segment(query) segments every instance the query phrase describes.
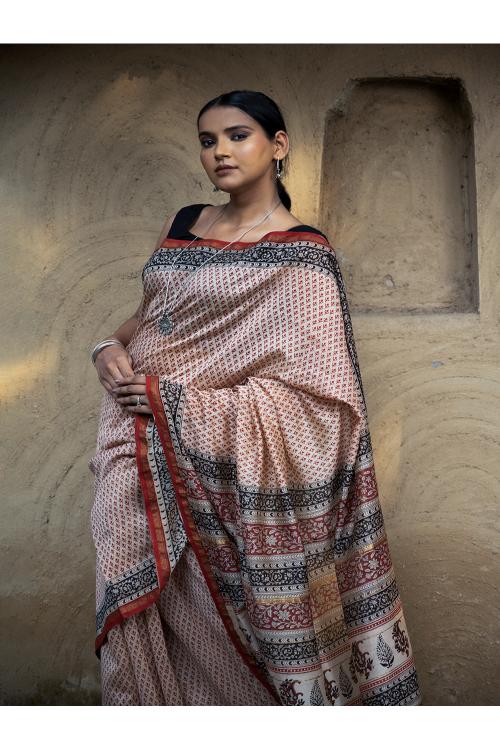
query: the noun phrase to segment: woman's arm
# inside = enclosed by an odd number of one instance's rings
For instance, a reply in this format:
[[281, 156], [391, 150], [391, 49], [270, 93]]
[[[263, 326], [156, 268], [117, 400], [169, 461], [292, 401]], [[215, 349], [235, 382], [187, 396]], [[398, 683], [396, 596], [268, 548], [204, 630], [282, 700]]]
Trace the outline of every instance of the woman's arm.
[[112, 393], [112, 388], [115, 386], [117, 378], [124, 377], [129, 377], [134, 375], [133, 364], [132, 358], [125, 348], [129, 343], [138, 325], [138, 319], [143, 302], [142, 298], [140, 305], [132, 316], [128, 319], [112, 334], [111, 339], [115, 339], [122, 343], [109, 345], [102, 349], [97, 355], [94, 362], [98, 377], [101, 383], [108, 392]]
[[132, 316], [123, 323], [109, 338], [116, 339], [122, 343], [125, 348], [129, 343], [137, 327], [140, 313], [143, 302], [143, 298], [139, 306]]
[[[129, 343], [137, 327], [138, 320], [143, 302], [142, 299], [139, 306], [132, 316], [128, 319], [112, 334], [110, 338], [114, 338], [119, 340], [126, 347]], [[155, 250], [159, 248], [163, 239], [167, 236], [176, 215], [175, 213], [167, 217], [164, 223], [157, 241], [155, 244]]]
[[[139, 306], [132, 316], [119, 326], [110, 337], [121, 342], [122, 346], [118, 344], [107, 346], [99, 352], [95, 360], [95, 364], [99, 379], [103, 386], [110, 392], [115, 385], [117, 378], [130, 377], [134, 375], [132, 358], [125, 349], [128, 345], [137, 328], [139, 317], [144, 300], [144, 296]], [[166, 218], [155, 246], [155, 250], [159, 248], [163, 239], [168, 234], [176, 214], [174, 213]]]
[[176, 213], [169, 215], [166, 220], [162, 228], [159, 236], [157, 241], [155, 245], [155, 250], [159, 248], [163, 239], [164, 239], [169, 232], [177, 212]]

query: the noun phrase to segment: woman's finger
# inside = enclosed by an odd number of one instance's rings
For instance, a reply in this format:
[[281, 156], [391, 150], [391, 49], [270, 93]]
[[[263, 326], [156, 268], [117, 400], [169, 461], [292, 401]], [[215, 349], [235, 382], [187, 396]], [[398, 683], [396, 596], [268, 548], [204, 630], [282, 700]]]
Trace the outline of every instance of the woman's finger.
[[105, 388], [108, 392], [114, 395], [112, 392], [114, 387], [116, 384], [113, 379], [104, 376], [100, 376], [99, 379], [101, 383]]
[[131, 393], [129, 394], [123, 395], [118, 398], [117, 399], [121, 405], [126, 406], [132, 406], [137, 407], [142, 406], [146, 406], [150, 407], [149, 400], [145, 393]]
[[118, 397], [132, 395], [137, 394], [146, 395], [146, 389], [143, 384], [134, 384], [126, 386], [120, 386], [115, 384], [113, 389], [116, 396]]
[[112, 362], [106, 367], [101, 370], [99, 374], [100, 379], [105, 381], [110, 384], [110, 386], [112, 389], [117, 386], [117, 383], [122, 380], [122, 375], [120, 371], [116, 366], [116, 362]]
[[142, 374], [136, 374], [126, 377], [122, 377], [117, 385], [123, 385], [123, 386], [127, 385], [136, 384], [140, 383], [145, 385], [146, 381], [146, 376]]
[[[148, 406], [150, 409], [150, 404], [145, 395], [137, 395], [123, 396], [116, 399], [117, 403], [125, 407], [131, 407]], [[140, 403], [138, 403], [138, 398], [140, 398]]]
[[123, 405], [130, 405], [139, 406], [138, 398], [139, 396], [141, 405], [144, 405], [146, 402], [146, 397], [142, 394], [131, 394], [129, 395], [122, 396], [117, 400]]
[[115, 363], [119, 371], [116, 377], [117, 379], [122, 378], [134, 377], [134, 372], [127, 358], [125, 357], [120, 357]]
[[119, 369], [116, 361], [111, 362], [106, 370], [106, 374], [109, 378], [115, 385], [122, 379], [122, 374]]
[[125, 404], [124, 408], [131, 413], [149, 414], [153, 414], [153, 413], [150, 408], [147, 404], [141, 404], [140, 406], [126, 405]]

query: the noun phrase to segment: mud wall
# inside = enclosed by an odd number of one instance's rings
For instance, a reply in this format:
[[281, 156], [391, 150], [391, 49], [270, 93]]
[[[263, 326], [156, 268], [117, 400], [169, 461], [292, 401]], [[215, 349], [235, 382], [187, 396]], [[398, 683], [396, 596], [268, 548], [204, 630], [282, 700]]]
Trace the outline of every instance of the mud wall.
[[207, 99], [233, 88], [259, 88], [275, 98], [283, 110], [291, 140], [289, 189], [295, 216], [324, 230], [337, 250], [349, 296], [370, 421], [378, 483], [391, 550], [426, 704], [498, 704], [500, 693], [499, 540], [500, 418], [499, 402], [500, 238], [500, 48], [489, 45], [321, 45], [150, 45], [4, 46], [0, 51], [0, 214], [2, 237], [1, 447], [5, 467], [1, 553], [2, 703], [94, 703], [99, 701], [99, 664], [94, 654], [94, 559], [89, 516], [93, 498], [88, 461], [94, 449], [101, 390], [88, 356], [93, 343], [109, 334], [136, 309], [141, 294], [140, 273], [167, 214], [191, 202], [222, 202], [200, 165], [195, 116]]

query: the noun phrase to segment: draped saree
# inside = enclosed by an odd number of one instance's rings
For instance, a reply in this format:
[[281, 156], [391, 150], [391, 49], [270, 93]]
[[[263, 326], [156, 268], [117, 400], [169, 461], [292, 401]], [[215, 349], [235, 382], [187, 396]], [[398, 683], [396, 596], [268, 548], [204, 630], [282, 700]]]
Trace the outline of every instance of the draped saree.
[[[96, 451], [89, 465], [95, 476], [95, 498], [91, 516], [97, 555], [96, 647], [108, 688], [107, 702], [233, 705], [419, 705], [421, 697], [414, 659], [386, 536], [375, 473], [365, 400], [344, 284], [335, 253], [325, 236], [309, 231], [271, 232], [257, 242], [238, 242], [223, 250], [225, 242], [200, 238], [186, 250], [187, 241], [166, 237], [143, 268], [144, 297], [138, 326], [128, 346], [135, 372], [144, 374], [153, 415], [132, 415], [104, 393]], [[170, 273], [169, 299], [175, 299], [173, 332], [167, 334], [159, 328], [164, 290]]]

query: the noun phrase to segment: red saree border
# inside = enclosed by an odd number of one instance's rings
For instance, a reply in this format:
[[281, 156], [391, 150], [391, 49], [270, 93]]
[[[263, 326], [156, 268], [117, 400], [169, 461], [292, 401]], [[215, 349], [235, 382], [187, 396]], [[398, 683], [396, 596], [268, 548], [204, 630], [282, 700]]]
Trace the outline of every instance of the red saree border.
[[[275, 230], [267, 233], [257, 241], [249, 242], [239, 241], [231, 243], [231, 249], [240, 249], [256, 245], [268, 239], [272, 235], [276, 235], [277, 239], [274, 242], [304, 240], [317, 242], [328, 248], [333, 249], [328, 240], [324, 237], [316, 232], [304, 231], [283, 231]], [[193, 243], [193, 245], [208, 244], [215, 247], [220, 247], [227, 245], [227, 241], [210, 238], [198, 238], [194, 243], [192, 239], [186, 240], [164, 237], [155, 251], [168, 247], [175, 247], [185, 243]]]
[[272, 687], [266, 682], [244, 648], [232, 622], [209, 565], [208, 558], [190, 511], [186, 487], [179, 474], [176, 456], [167, 419], [165, 415], [159, 388], [159, 375], [146, 375], [146, 391], [156, 424], [170, 473], [180, 512], [189, 542], [192, 546], [212, 597], [227, 632], [237, 651], [249, 669], [280, 705], [279, 697]]
[[147, 442], [146, 433], [149, 417], [137, 414], [135, 423], [136, 457], [139, 478], [145, 502], [146, 511], [155, 557], [159, 586], [125, 605], [121, 605], [105, 619], [102, 630], [95, 640], [95, 654], [100, 659], [100, 649], [105, 640], [110, 629], [126, 619], [139, 613], [150, 606], [159, 599], [161, 591], [164, 587], [169, 577], [171, 570], [170, 562], [168, 557], [166, 541], [152, 476], [147, 457]]
[[166, 539], [150, 467], [147, 456], [147, 442], [146, 433], [149, 417], [137, 414], [135, 425], [136, 449], [136, 459], [140, 483], [144, 498], [147, 515], [157, 567], [158, 580], [160, 591], [165, 585], [172, 570], [168, 556]]
[[107, 637], [108, 632], [116, 625], [128, 618], [139, 613], [150, 606], [160, 598], [160, 590], [158, 587], [125, 605], [121, 605], [106, 618], [101, 632], [95, 640], [95, 654], [100, 660], [100, 650]]

